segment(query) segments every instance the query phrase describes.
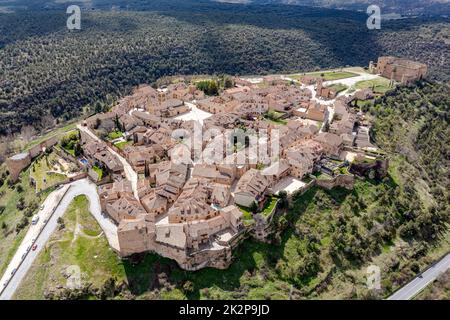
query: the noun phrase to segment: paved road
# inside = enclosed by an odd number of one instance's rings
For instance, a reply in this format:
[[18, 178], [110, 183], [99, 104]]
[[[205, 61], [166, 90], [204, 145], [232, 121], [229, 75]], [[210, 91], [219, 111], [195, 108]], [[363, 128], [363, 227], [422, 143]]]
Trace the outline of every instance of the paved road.
[[[115, 151], [112, 148], [108, 147], [108, 150], [117, 157], [122, 164], [124, 168], [124, 172], [127, 179], [127, 180], [131, 181], [134, 197], [139, 200], [137, 186], [138, 176], [137, 174], [132, 167], [128, 162], [128, 161]], [[101, 141], [100, 137], [99, 139], [88, 127], [79, 124], [77, 127], [79, 130], [84, 132], [87, 134], [96, 141], [102, 142]]]
[[[86, 179], [82, 179], [65, 186], [61, 189], [55, 191], [48, 196], [44, 203], [44, 209], [39, 213], [40, 219], [38, 224], [31, 226], [18, 250], [9, 265], [0, 281], [0, 290], [3, 290], [0, 295], [0, 300], [10, 300], [29, 270], [34, 261], [57, 227], [57, 219], [63, 215], [74, 198], [79, 195], [86, 195], [89, 200], [89, 210], [101, 227], [106, 236], [111, 247], [118, 249], [117, 228], [110, 220], [102, 215], [99, 198], [95, 184]], [[35, 251], [30, 250], [22, 262], [22, 256], [32, 244], [32, 239], [36, 239], [34, 243], [38, 245]], [[12, 269], [17, 269], [15, 273], [11, 276]], [[57, 204], [53, 214], [50, 218], [49, 216]], [[49, 217], [48, 221], [45, 225], [45, 217]], [[43, 228], [41, 233], [37, 236], [41, 228]], [[8, 286], [3, 286], [6, 281]]]
[[[338, 83], [345, 84], [349, 88], [337, 94], [339, 96], [348, 96], [350, 95], [349, 91], [352, 86], [358, 82], [362, 81], [371, 80], [381, 77], [379, 75], [369, 74], [364, 72], [360, 72], [353, 70], [350, 71], [354, 73], [359, 75], [357, 76], [336, 80], [324, 81], [324, 86], [329, 86]], [[311, 100], [316, 101], [323, 105], [326, 105], [328, 110], [328, 123], [331, 123], [334, 116], [334, 104], [336, 99], [325, 100], [317, 96], [317, 93], [315, 89], [315, 85], [306, 86], [302, 84], [302, 88], [307, 88], [312, 92], [312, 96]], [[299, 83], [299, 81], [295, 79], [285, 76], [281, 76], [282, 79]], [[319, 131], [322, 132], [325, 126], [326, 122], [325, 121]]]
[[429, 284], [435, 280], [439, 275], [443, 273], [450, 268], [450, 252], [444, 257], [440, 261], [433, 265], [420, 275], [403, 287], [390, 296], [387, 300], [407, 300], [411, 299], [415, 296], [421, 291]]

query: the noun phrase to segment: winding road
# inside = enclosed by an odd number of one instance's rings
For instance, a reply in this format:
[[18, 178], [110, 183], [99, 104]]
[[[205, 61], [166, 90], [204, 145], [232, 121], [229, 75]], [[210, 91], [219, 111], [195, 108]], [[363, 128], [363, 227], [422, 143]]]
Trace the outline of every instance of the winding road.
[[431, 266], [426, 270], [407, 284], [390, 296], [387, 300], [409, 300], [413, 298], [428, 285], [436, 279], [440, 275], [450, 268], [450, 253], [447, 253], [443, 258]]
[[[25, 237], [7, 268], [0, 281], [0, 300], [8, 300], [12, 298], [15, 292], [31, 267], [34, 261], [45, 246], [50, 237], [57, 227], [57, 222], [58, 218], [63, 216], [69, 206], [74, 198], [80, 195], [85, 195], [89, 201], [89, 210], [101, 227], [111, 247], [118, 251], [119, 245], [117, 235], [117, 227], [106, 217], [102, 215], [100, 203], [96, 185], [87, 179], [82, 179], [67, 185], [51, 193], [44, 202], [44, 207], [39, 213], [40, 218], [37, 224], [31, 225]], [[35, 252], [31, 248], [33, 244], [37, 245]]]

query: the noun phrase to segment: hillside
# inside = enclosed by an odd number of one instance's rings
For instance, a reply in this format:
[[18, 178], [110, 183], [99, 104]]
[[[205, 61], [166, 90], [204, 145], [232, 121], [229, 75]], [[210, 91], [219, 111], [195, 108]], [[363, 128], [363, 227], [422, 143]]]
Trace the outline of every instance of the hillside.
[[[18, 292], [19, 297], [42, 298], [42, 292], [54, 292], [45, 298], [114, 298], [163, 299], [301, 299], [307, 298], [350, 299], [384, 298], [409, 280], [448, 250], [450, 243], [450, 212], [448, 203], [449, 137], [448, 113], [449, 97], [447, 85], [423, 81], [415, 87], [397, 89], [366, 107], [374, 122], [373, 136], [376, 143], [386, 151], [390, 162], [389, 175], [381, 180], [371, 179], [357, 179], [354, 190], [335, 188], [328, 192], [315, 186], [302, 195], [294, 195], [285, 215], [279, 215], [275, 221], [277, 232], [268, 244], [249, 239], [237, 248], [233, 264], [226, 270], [206, 268], [196, 272], [187, 272], [179, 268], [174, 261], [152, 254], [135, 255], [132, 259], [120, 261], [109, 256], [104, 258], [93, 248], [84, 255], [77, 254], [77, 242], [71, 250], [64, 251], [64, 260], [58, 252], [59, 243], [52, 248], [52, 255], [44, 252]], [[62, 279], [50, 278], [44, 271], [45, 266], [61, 266], [62, 261], [74, 261], [81, 265], [89, 265], [95, 258], [102, 273], [101, 281], [95, 281], [86, 268], [86, 286], [80, 291], [55, 290]], [[369, 265], [379, 266], [382, 272], [382, 289], [374, 293], [366, 289], [366, 270]], [[73, 236], [73, 223], [68, 222], [68, 237], [63, 239], [70, 242]]]
[[216, 1], [230, 2], [269, 4], [284, 4], [308, 6], [314, 6], [330, 8], [337, 8], [341, 9], [365, 11], [369, 5], [379, 5], [383, 13], [395, 13], [405, 15], [436, 14], [434, 15], [447, 14], [450, 12], [450, 3], [445, 0], [218, 0]]
[[[59, 10], [36, 11], [45, 1], [37, 1], [28, 4], [30, 10], [0, 15], [0, 120], [3, 124], [0, 134], [5, 135], [19, 132], [23, 126], [30, 124], [38, 128], [49, 128], [60, 122], [109, 107], [117, 98], [126, 94], [136, 85], [153, 82], [161, 76], [179, 74], [259, 74], [308, 71], [351, 65], [364, 66], [381, 55], [390, 54], [414, 59], [430, 64], [430, 78], [443, 80], [448, 79], [450, 72], [446, 61], [450, 60], [448, 23], [443, 19], [411, 19], [386, 23], [381, 31], [371, 31], [366, 28], [366, 15], [348, 11], [280, 5], [267, 6], [222, 4], [204, 0], [194, 2], [177, 0], [155, 1], [151, 3], [97, 0], [92, 2], [96, 8], [109, 10], [114, 3], [119, 9], [128, 6], [130, 11], [83, 11], [82, 31], [69, 32], [65, 27], [67, 18], [60, 3], [54, 6]], [[25, 5], [23, 1], [17, 0], [16, 5]]]

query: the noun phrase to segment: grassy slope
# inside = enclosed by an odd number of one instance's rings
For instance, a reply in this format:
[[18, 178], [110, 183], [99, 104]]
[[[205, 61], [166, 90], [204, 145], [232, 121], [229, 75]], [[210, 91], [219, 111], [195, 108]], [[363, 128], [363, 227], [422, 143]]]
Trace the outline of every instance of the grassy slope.
[[[49, 192], [44, 193], [39, 196], [35, 195], [34, 187], [29, 185], [29, 177], [30, 171], [28, 168], [21, 176], [20, 182], [16, 185], [14, 189], [8, 187], [6, 181], [0, 188], [0, 205], [5, 206], [5, 210], [0, 216], [0, 226], [4, 223], [6, 224], [6, 228], [0, 230], [0, 274], [3, 274], [4, 271], [26, 233], [29, 227], [26, 227], [17, 234], [15, 230], [16, 226], [24, 215], [24, 210], [19, 210], [16, 206], [20, 199], [24, 198], [25, 208], [34, 207], [38, 208], [39, 204], [45, 199]], [[23, 191], [18, 193], [18, 185], [22, 187]]]
[[[397, 282], [405, 281], [412, 275], [411, 262], [407, 257], [415, 252], [413, 247], [400, 239], [375, 243], [373, 255], [360, 261], [346, 258], [342, 251], [336, 258], [330, 253], [336, 245], [335, 234], [339, 228], [342, 215], [359, 229], [364, 229], [369, 216], [383, 214], [377, 210], [382, 205], [378, 202], [389, 199], [389, 191], [399, 188], [391, 179], [384, 183], [375, 183], [367, 181], [358, 181], [354, 191], [348, 191], [340, 188], [327, 191], [314, 188], [295, 200], [291, 207], [289, 217], [290, 225], [275, 244], [263, 244], [249, 239], [241, 245], [235, 254], [236, 260], [228, 270], [206, 269], [191, 273], [180, 270], [173, 262], [149, 254], [133, 271], [142, 270], [148, 271], [140, 273], [138, 284], [133, 285], [131, 290], [142, 298], [158, 298], [221, 299], [286, 299], [291, 292], [293, 298], [364, 298], [368, 295], [365, 284], [366, 268], [370, 263], [376, 263], [390, 274], [383, 278], [384, 294], [395, 290]], [[146, 285], [155, 277], [155, 272], [150, 270], [164, 270], [168, 276], [169, 285], [157, 291], [153, 288], [151, 295]], [[436, 257], [448, 246], [448, 242], [436, 244], [432, 251]], [[431, 260], [432, 256], [416, 258], [421, 268], [425, 267]], [[193, 291], [183, 291], [183, 286], [186, 281], [193, 282]], [[392, 261], [400, 257], [400, 262], [395, 271], [390, 270]], [[392, 168], [391, 175], [397, 176], [396, 167]], [[382, 221], [384, 217], [378, 216], [378, 220]]]
[[[84, 196], [78, 196], [72, 203], [63, 218], [65, 226], [63, 230], [55, 232], [46, 247], [40, 254], [16, 293], [15, 299], [43, 299], [45, 290], [50, 288], [54, 288], [58, 285], [65, 285], [66, 280], [62, 274], [68, 266], [75, 265], [79, 266], [82, 273], [82, 281], [92, 283], [93, 287], [98, 287], [111, 277], [123, 281], [125, 274], [123, 264], [117, 256], [109, 247], [108, 243], [99, 226], [88, 210], [88, 199]], [[77, 223], [79, 225], [81, 232], [75, 232]]]
[[[423, 145], [422, 140], [444, 144], [429, 150], [439, 149], [440, 153], [433, 157], [442, 163], [449, 135], [444, 135], [440, 140], [434, 138], [433, 127], [424, 132], [419, 128], [408, 135], [415, 118], [408, 114], [415, 106], [399, 108], [395, 99], [405, 98], [417, 104], [421, 102], [410, 98], [406, 89], [402, 89], [397, 96], [385, 101], [382, 108], [376, 107], [371, 112], [374, 116], [377, 110], [383, 110], [382, 114], [377, 114], [375, 129], [377, 142], [385, 148], [391, 158], [391, 164], [388, 178], [380, 182], [357, 180], [354, 191], [337, 188], [327, 192], [314, 187], [302, 196], [294, 198], [286, 218], [281, 218], [276, 222], [286, 230], [279, 236], [275, 236], [273, 244], [265, 244], [250, 240], [246, 241], [236, 250], [234, 263], [226, 270], [205, 269], [195, 272], [186, 272], [177, 267], [173, 261], [150, 254], [144, 256], [142, 261], [134, 264], [129, 261], [115, 264], [114, 268], [123, 269], [132, 293], [142, 299], [166, 298], [215, 299], [286, 299], [290, 294], [293, 299], [308, 298], [361, 298], [383, 297], [394, 291], [447, 250], [450, 244], [448, 228], [436, 228], [448, 220], [448, 206], [441, 200], [439, 179], [428, 179], [437, 173], [419, 161], [410, 161], [413, 156], [428, 160], [429, 152]], [[375, 293], [366, 291], [366, 268], [371, 264], [377, 264], [382, 269], [382, 291]], [[430, 213], [434, 203], [443, 206], [435, 215]], [[438, 104], [439, 99], [423, 94], [423, 99]], [[79, 253], [79, 264], [93, 257]], [[422, 110], [419, 116], [428, 117], [428, 113]], [[440, 107], [429, 107], [433, 113]]]
[[[292, 224], [275, 244], [265, 244], [250, 240], [246, 241], [237, 249], [235, 262], [226, 270], [205, 269], [195, 272], [186, 272], [178, 268], [173, 261], [148, 253], [140, 263], [132, 264], [129, 260], [122, 263], [112, 258], [95, 260], [95, 268], [91, 265], [93, 254], [88, 253], [92, 243], [86, 247], [80, 237], [74, 245], [70, 245], [73, 235], [74, 211], [86, 212], [80, 203], [70, 209], [65, 218], [67, 230], [61, 235], [56, 235], [54, 239], [63, 239], [63, 242], [54, 242], [41, 256], [35, 266], [34, 276], [24, 282], [30, 284], [20, 289], [17, 298], [33, 297], [42, 297], [35, 293], [41, 291], [48, 282], [49, 275], [61, 275], [61, 256], [57, 248], [64, 248], [64, 261], [103, 271], [95, 277], [100, 283], [104, 272], [114, 274], [118, 279], [127, 278], [133, 294], [142, 299], [150, 298], [175, 299], [187, 298], [194, 299], [288, 299], [290, 292], [293, 298], [361, 298], [365, 297], [365, 263], [360, 264], [343, 259], [340, 263], [330, 255], [330, 250], [335, 244], [332, 238], [342, 212], [351, 211], [356, 199], [363, 204], [368, 204], [367, 211], [374, 210], [379, 206], [376, 200], [382, 190], [386, 190], [386, 184], [377, 184], [365, 181], [358, 181], [355, 190], [351, 192], [340, 188], [328, 191], [313, 188], [294, 202], [290, 211], [289, 220]], [[383, 268], [392, 261], [393, 256], [400, 254], [396, 251], [397, 242], [379, 243], [374, 259]], [[312, 252], [317, 252], [318, 269], [310, 274], [304, 272], [305, 265], [314, 265], [314, 259], [310, 261]], [[105, 252], [114, 256], [108, 249], [105, 241], [104, 246], [96, 245], [98, 257]], [[366, 216], [357, 214], [353, 219], [357, 225], [362, 225]], [[409, 263], [406, 259], [401, 262], [399, 270], [405, 269], [409, 273]], [[184, 290], [183, 285], [188, 281], [193, 284], [193, 290]], [[162, 273], [168, 276], [164, 282], [158, 281]], [[383, 284], [393, 290], [389, 279]], [[399, 240], [405, 252], [410, 253], [403, 242]], [[47, 265], [51, 265], [51, 272], [47, 271]], [[398, 172], [391, 172], [392, 177], [396, 176]], [[421, 261], [423, 268], [428, 261]]]

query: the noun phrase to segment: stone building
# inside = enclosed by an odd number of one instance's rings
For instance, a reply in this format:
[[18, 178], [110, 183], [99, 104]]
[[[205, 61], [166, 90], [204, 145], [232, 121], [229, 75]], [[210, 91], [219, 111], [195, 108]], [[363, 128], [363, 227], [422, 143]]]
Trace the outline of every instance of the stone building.
[[31, 160], [32, 160], [29, 152], [24, 152], [15, 155], [7, 159], [6, 162], [8, 169], [10, 173], [10, 177], [12, 182], [16, 182], [18, 179], [22, 170], [23, 170], [31, 164]]
[[15, 155], [11, 157], [6, 159], [6, 163], [8, 170], [10, 173], [10, 177], [12, 182], [16, 182], [19, 177], [21, 172], [31, 164], [32, 160], [48, 149], [54, 146], [58, 142], [56, 138], [50, 138], [33, 147], [29, 150]]
[[406, 59], [403, 59], [390, 56], [380, 57], [376, 66], [377, 73], [381, 74], [384, 77], [389, 79], [394, 80], [403, 84], [408, 84], [421, 79], [425, 77], [427, 73], [427, 65], [417, 62]]

